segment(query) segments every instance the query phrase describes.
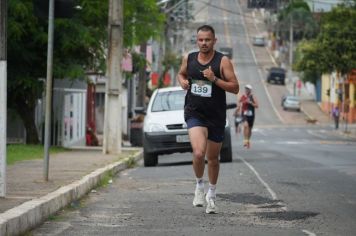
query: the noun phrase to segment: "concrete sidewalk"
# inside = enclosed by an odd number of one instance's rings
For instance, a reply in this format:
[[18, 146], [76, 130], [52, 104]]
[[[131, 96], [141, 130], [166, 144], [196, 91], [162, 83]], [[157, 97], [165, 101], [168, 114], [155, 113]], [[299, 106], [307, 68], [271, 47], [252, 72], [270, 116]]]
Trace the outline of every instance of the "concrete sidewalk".
[[104, 155], [99, 149], [74, 150], [56, 154], [50, 157], [49, 182], [43, 181], [43, 160], [33, 160], [20, 162], [7, 167], [7, 193], [6, 198], [0, 198], [0, 235], [17, 235], [21, 234], [43, 222], [51, 215], [72, 202], [81, 198], [94, 188], [100, 185], [102, 179], [111, 176], [128, 167], [133, 163], [138, 161], [142, 156], [142, 149], [138, 148], [124, 148], [122, 154], [118, 155]]

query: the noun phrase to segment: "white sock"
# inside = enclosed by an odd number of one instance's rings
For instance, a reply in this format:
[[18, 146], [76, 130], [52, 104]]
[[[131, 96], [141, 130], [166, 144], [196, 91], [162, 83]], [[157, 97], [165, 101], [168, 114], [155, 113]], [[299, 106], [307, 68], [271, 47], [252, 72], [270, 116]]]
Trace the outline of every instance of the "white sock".
[[209, 182], [209, 189], [207, 195], [209, 198], [216, 198], [216, 185], [210, 184]]
[[204, 183], [203, 178], [196, 178], [196, 188], [203, 189], [204, 189]]

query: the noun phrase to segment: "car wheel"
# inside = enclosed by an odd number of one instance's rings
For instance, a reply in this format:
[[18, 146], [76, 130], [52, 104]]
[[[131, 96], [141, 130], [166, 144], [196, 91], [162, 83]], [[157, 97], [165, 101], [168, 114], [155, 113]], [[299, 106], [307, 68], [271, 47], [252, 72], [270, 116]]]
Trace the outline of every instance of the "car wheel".
[[226, 129], [228, 130], [225, 133], [225, 139], [223, 145], [223, 147], [220, 152], [220, 162], [224, 163], [225, 162], [232, 162], [232, 153], [231, 138], [230, 129]]
[[148, 153], [144, 152], [143, 154], [144, 164], [145, 167], [156, 166], [158, 163], [158, 155], [153, 153]]

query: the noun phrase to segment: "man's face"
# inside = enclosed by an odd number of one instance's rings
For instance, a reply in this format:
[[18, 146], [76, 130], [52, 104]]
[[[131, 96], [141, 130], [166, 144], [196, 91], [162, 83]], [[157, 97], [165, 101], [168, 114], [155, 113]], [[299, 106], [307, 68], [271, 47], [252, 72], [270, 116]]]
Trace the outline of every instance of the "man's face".
[[208, 53], [213, 49], [216, 42], [216, 39], [211, 31], [202, 31], [200, 30], [197, 34], [197, 43], [201, 53]]
[[247, 88], [245, 88], [245, 94], [249, 95], [251, 92], [251, 90]]

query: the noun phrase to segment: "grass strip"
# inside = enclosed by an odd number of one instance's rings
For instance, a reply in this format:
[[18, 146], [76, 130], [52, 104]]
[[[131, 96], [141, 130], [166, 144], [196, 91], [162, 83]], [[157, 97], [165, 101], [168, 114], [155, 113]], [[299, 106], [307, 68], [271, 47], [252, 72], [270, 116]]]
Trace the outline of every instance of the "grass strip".
[[[35, 145], [15, 144], [11, 144], [7, 145], [7, 165], [11, 165], [17, 162], [26, 160], [41, 159], [44, 157], [44, 147], [41, 145]], [[50, 154], [58, 153], [61, 152], [68, 151], [68, 150], [62, 147], [51, 147], [50, 150]]]

